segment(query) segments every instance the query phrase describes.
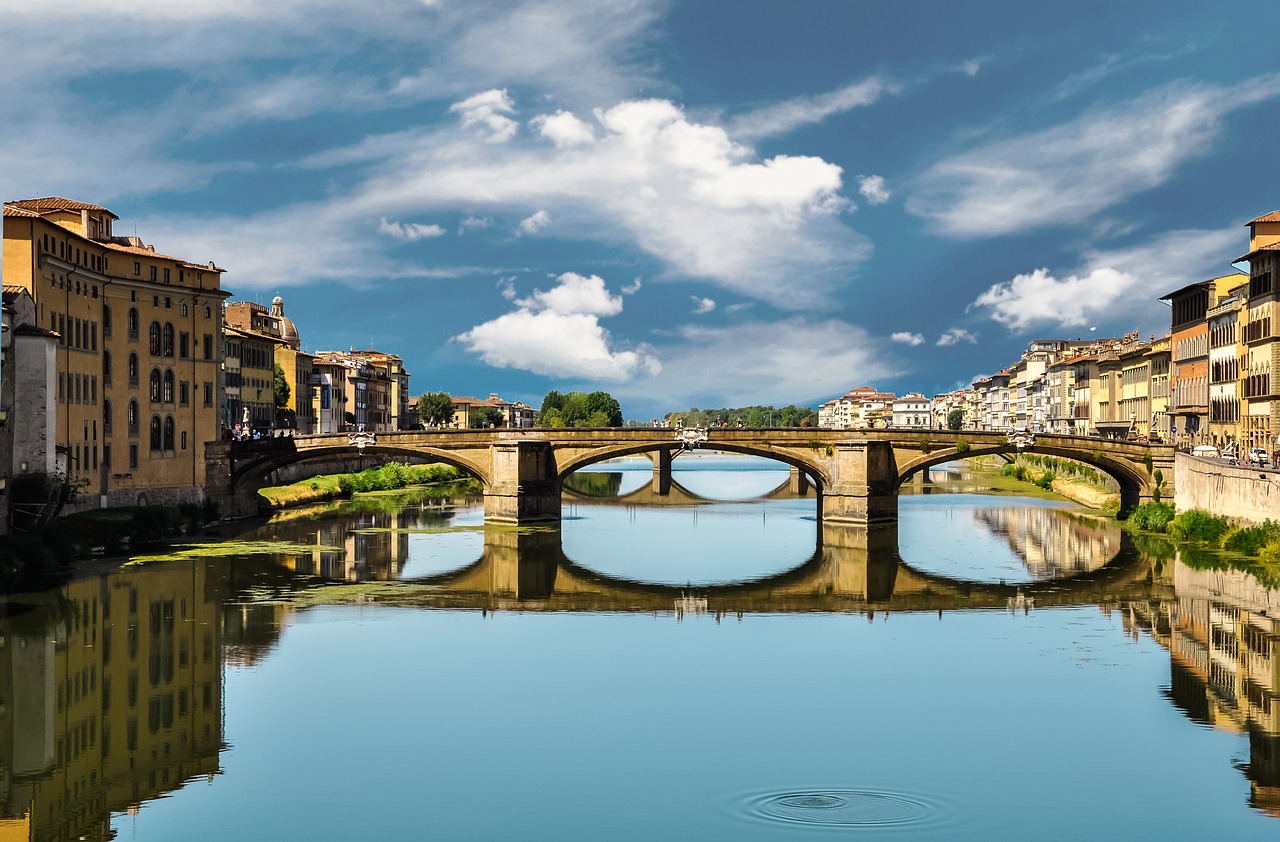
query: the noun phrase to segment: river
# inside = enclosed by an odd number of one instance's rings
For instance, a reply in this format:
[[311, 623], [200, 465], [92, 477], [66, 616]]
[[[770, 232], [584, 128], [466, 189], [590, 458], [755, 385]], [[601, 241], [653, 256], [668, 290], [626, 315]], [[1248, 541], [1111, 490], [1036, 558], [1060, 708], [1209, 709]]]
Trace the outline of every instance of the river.
[[722, 456], [677, 458], [670, 494], [657, 497], [642, 459], [603, 464], [570, 479], [561, 529], [483, 528], [479, 500], [391, 494], [295, 512], [243, 526], [229, 540], [130, 565], [101, 564], [57, 591], [5, 598], [0, 626], [0, 840], [795, 839], [848, 834], [901, 839], [1192, 838], [1280, 830], [1280, 659], [1275, 654], [1280, 596], [1253, 576], [1153, 539], [1138, 539], [1061, 501], [987, 493], [956, 465], [905, 491], [898, 525], [862, 531], [819, 525], [813, 494], [796, 494], [776, 464]]

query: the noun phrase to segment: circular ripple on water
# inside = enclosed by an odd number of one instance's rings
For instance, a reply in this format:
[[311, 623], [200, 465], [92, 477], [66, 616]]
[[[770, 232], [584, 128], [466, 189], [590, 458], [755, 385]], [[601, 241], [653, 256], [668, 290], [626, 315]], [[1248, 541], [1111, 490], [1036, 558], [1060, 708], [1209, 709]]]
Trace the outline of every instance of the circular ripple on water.
[[747, 801], [748, 812], [759, 818], [781, 823], [844, 827], [879, 827], [915, 824], [933, 824], [944, 818], [935, 807], [915, 797], [894, 793], [863, 790], [823, 790], [776, 793], [757, 796]]

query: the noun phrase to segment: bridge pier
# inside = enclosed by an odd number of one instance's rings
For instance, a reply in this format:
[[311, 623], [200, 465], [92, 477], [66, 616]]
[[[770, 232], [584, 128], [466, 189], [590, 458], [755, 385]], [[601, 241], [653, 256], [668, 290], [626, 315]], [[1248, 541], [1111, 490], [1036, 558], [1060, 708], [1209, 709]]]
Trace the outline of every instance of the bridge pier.
[[553, 592], [560, 560], [563, 556], [560, 533], [554, 529], [523, 534], [515, 531], [487, 531], [484, 538], [483, 560], [486, 564], [489, 594], [498, 598], [522, 600], [546, 600]]
[[789, 470], [789, 491], [798, 496], [803, 496], [808, 493], [810, 486], [809, 476], [805, 472], [792, 465]]
[[824, 578], [835, 593], [861, 596], [869, 603], [886, 603], [891, 599], [900, 562], [897, 522], [891, 522], [865, 526], [824, 522], [821, 525], [819, 550], [821, 554]]
[[824, 522], [862, 524], [897, 521], [897, 470], [892, 443], [885, 441], [866, 441], [853, 443], [839, 443], [828, 447], [829, 482], [820, 492], [818, 517]]
[[484, 514], [486, 522], [528, 523], [559, 521], [561, 514], [561, 502], [560, 489], [551, 446], [546, 441], [526, 440], [522, 441], [502, 441], [491, 446], [491, 480], [484, 490]]
[[670, 447], [652, 452], [653, 468], [652, 491], [655, 495], [663, 496], [669, 495], [672, 481], [672, 451]]

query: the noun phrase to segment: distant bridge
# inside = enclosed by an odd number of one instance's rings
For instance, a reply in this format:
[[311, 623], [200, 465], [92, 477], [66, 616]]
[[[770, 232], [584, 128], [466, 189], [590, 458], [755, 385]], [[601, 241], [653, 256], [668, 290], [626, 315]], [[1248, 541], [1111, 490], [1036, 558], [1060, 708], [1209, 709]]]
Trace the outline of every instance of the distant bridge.
[[837, 430], [800, 428], [683, 430], [661, 428], [433, 430], [303, 436], [206, 445], [206, 492], [230, 516], [247, 516], [259, 511], [258, 489], [316, 473], [354, 470], [391, 461], [449, 463], [475, 476], [484, 486], [486, 521], [529, 523], [559, 520], [564, 478], [593, 463], [634, 454], [652, 454], [655, 492], [669, 488], [672, 456], [688, 446], [778, 460], [810, 479], [817, 492], [820, 517], [825, 521], [864, 524], [897, 520], [897, 490], [908, 478], [937, 464], [982, 455], [1008, 456], [1023, 452], [1068, 459], [1090, 465], [1113, 478], [1120, 488], [1122, 514], [1155, 495], [1157, 471], [1162, 476], [1161, 495], [1172, 499], [1174, 446], [1107, 439], [1043, 434], [1018, 436], [986, 431]]

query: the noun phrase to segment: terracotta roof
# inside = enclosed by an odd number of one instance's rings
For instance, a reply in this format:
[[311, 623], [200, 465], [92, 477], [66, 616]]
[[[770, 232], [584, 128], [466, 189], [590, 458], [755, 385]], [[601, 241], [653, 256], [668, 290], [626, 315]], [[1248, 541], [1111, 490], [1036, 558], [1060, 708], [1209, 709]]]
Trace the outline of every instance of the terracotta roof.
[[1280, 241], [1261, 246], [1247, 254], [1237, 258], [1231, 262], [1235, 263], [1247, 260], [1257, 254], [1264, 252], [1269, 252], [1280, 251]]
[[1272, 212], [1251, 220], [1248, 225], [1259, 223], [1280, 222], [1280, 211], [1274, 211]]
[[26, 291], [26, 287], [19, 284], [2, 284], [2, 291], [4, 295], [19, 294]]
[[13, 201], [5, 204], [36, 212], [58, 210], [80, 211], [85, 210], [105, 212], [115, 219], [120, 218], [104, 207], [88, 203], [81, 202], [60, 197], [46, 197], [33, 199]]
[[3, 215], [7, 217], [41, 218], [40, 214], [6, 203], [3, 209]]
[[176, 262], [182, 262], [181, 259], [160, 253], [147, 248], [141, 248], [130, 245], [107, 241], [98, 243], [99, 245], [112, 250], [142, 256], [172, 260]]

